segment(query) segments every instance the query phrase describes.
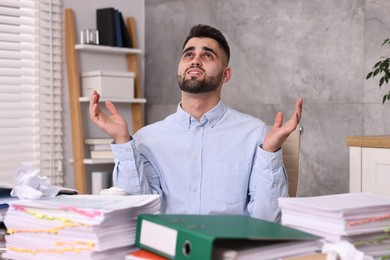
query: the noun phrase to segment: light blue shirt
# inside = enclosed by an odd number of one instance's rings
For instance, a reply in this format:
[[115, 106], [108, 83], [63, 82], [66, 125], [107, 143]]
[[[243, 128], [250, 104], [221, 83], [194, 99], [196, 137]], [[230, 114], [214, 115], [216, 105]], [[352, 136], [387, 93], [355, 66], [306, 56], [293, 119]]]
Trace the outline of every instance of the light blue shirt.
[[114, 185], [124, 189], [130, 194], [160, 194], [162, 201], [162, 212], [169, 214], [240, 214], [273, 221], [280, 221], [280, 213], [277, 198], [288, 196], [288, 183], [283, 164], [281, 149], [274, 153], [264, 151], [260, 147], [268, 131], [268, 127], [260, 120], [227, 107], [221, 100], [215, 107], [204, 115], [199, 121], [183, 110], [179, 104], [177, 112], [158, 122], [144, 127], [138, 131], [130, 142], [122, 144], [111, 144], [115, 159], [115, 167], [113, 173]]

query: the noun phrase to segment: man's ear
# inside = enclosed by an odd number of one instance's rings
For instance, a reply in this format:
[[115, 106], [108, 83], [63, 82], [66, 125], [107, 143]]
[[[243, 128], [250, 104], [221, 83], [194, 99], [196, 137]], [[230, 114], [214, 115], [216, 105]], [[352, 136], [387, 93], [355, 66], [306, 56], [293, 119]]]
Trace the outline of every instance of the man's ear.
[[223, 75], [223, 83], [227, 83], [230, 79], [232, 74], [231, 68], [230, 67], [226, 67], [224, 70]]

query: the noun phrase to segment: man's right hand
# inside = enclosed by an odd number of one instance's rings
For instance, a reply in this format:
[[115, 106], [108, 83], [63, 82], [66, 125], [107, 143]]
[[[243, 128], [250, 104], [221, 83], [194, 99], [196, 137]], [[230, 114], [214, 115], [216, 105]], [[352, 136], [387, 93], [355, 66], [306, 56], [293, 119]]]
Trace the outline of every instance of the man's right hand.
[[95, 124], [112, 138], [113, 138], [116, 144], [124, 143], [130, 141], [130, 136], [127, 123], [119, 113], [114, 105], [111, 101], [106, 101], [105, 105], [110, 115], [106, 114], [100, 109], [99, 104], [100, 95], [95, 89], [91, 95], [90, 99], [89, 110], [90, 118]]

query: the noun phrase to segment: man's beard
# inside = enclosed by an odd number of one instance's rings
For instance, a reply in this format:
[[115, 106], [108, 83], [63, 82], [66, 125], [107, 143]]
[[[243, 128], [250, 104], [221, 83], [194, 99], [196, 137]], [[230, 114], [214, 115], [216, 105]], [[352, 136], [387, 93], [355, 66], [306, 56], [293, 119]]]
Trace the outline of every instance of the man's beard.
[[185, 79], [184, 80], [185, 76], [178, 76], [178, 83], [181, 90], [188, 93], [195, 94], [199, 94], [211, 92], [216, 90], [219, 86], [221, 84], [223, 71], [220, 74], [214, 77], [205, 77], [201, 80], [199, 80], [195, 77], [191, 77], [190, 79]]

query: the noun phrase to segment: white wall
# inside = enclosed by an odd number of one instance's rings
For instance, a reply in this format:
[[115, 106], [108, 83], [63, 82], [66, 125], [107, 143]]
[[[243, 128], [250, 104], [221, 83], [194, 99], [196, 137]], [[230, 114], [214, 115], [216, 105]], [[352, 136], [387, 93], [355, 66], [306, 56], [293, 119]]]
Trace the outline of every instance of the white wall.
[[[75, 17], [75, 29], [78, 43], [80, 40], [80, 30], [85, 29], [92, 29], [96, 28], [96, 9], [109, 7], [113, 7], [122, 12], [123, 17], [133, 16], [136, 20], [138, 40], [138, 48], [145, 50], [145, 5], [144, 0], [95, 0], [91, 1], [69, 0], [64, 0], [64, 7], [73, 9]], [[122, 71], [127, 71], [127, 61], [125, 55], [118, 55], [98, 54], [84, 53], [78, 52], [78, 59], [80, 72], [95, 70]], [[68, 161], [73, 158], [72, 143], [68, 88], [67, 75], [66, 71], [64, 75], [65, 86], [63, 99], [64, 101], [64, 144], [65, 158], [64, 162], [65, 182], [65, 186], [74, 188], [74, 183], [73, 164]], [[87, 108], [88, 104], [83, 102], [82, 107], [84, 130], [84, 137], [105, 137], [104, 133], [90, 122]], [[90, 172], [93, 170], [112, 170], [114, 164], [102, 166], [86, 166], [87, 186], [87, 191], [90, 191]], [[128, 104], [122, 104], [118, 106], [121, 112], [128, 120], [131, 125], [131, 113]], [[144, 53], [140, 57], [140, 73], [143, 83], [144, 67]], [[66, 70], [66, 65], [64, 62], [64, 67]]]

